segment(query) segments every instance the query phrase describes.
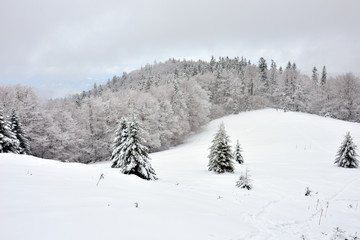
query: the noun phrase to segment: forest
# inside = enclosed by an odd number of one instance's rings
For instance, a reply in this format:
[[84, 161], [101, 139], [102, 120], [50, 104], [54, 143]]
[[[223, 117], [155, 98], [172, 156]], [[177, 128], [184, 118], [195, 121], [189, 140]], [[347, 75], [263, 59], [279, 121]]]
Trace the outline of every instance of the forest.
[[299, 111], [354, 122], [360, 122], [360, 78], [351, 73], [328, 77], [326, 67], [322, 67], [320, 71], [314, 66], [310, 77], [298, 70], [296, 63], [289, 62], [285, 67], [278, 66], [273, 60], [269, 63], [262, 57], [255, 65], [245, 58], [212, 57], [210, 61], [199, 61], [170, 59], [166, 61], [147, 65], [129, 73], [125, 72], [108, 80], [103, 86], [95, 84], [91, 90], [59, 99], [41, 100], [31, 87], [17, 85], [0, 86], [0, 107], [6, 120], [12, 113], [16, 114], [30, 142], [31, 154], [43, 158], [74, 162], [88, 163], [109, 160], [116, 127], [122, 117], [136, 117], [142, 127], [147, 146], [151, 152], [161, 151], [180, 144], [187, 136], [198, 131], [211, 120], [227, 115], [252, 110], [266, 108], [274, 108], [284, 111]]

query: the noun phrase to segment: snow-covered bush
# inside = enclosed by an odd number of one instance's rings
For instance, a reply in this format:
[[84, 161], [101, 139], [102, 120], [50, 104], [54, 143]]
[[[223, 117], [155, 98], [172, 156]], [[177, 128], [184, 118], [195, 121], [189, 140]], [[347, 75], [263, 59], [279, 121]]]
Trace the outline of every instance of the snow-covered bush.
[[242, 172], [239, 179], [236, 183], [236, 186], [240, 188], [244, 188], [248, 190], [252, 189], [253, 188], [251, 183], [251, 179], [248, 177], [250, 177], [248, 173], [248, 172], [247, 168], [244, 175]]

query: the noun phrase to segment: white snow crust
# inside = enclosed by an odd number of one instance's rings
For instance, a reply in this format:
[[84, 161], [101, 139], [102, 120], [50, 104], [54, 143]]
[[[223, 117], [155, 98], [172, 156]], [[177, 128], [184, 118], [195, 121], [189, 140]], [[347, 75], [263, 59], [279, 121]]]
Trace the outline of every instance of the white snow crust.
[[[286, 112], [266, 109], [233, 115], [213, 121], [199, 133], [192, 136], [182, 145], [166, 151], [150, 154], [152, 165], [159, 177], [158, 181], [146, 181], [134, 175], [122, 175], [117, 168], [112, 170], [110, 162], [87, 165], [46, 160], [30, 156], [10, 154], [0, 154], [0, 240], [11, 240], [134, 239], [178, 240], [191, 239], [197, 240], [216, 239], [220, 240], [235, 239], [287, 239], [330, 239], [334, 237], [334, 227], [346, 231], [336, 239], [342, 239], [360, 233], [360, 169], [348, 169], [336, 167], [334, 163], [336, 153], [347, 131], [351, 133], [355, 144], [360, 146], [360, 124], [336, 120], [303, 113]], [[218, 174], [207, 170], [209, 150], [213, 137], [222, 121], [234, 147], [238, 138], [243, 150], [244, 165], [235, 164], [235, 173]], [[247, 168], [251, 177], [253, 189], [249, 191], [234, 186], [240, 175]], [[306, 187], [310, 188], [312, 196], [305, 196]], [[105, 178], [98, 181], [102, 172]]]

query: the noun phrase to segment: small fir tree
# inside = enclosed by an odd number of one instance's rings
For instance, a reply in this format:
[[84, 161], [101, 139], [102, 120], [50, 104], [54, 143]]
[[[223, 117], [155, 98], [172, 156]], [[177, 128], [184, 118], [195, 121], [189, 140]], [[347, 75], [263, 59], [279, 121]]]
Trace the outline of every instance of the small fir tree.
[[336, 163], [339, 167], [350, 168], [357, 168], [358, 166], [358, 160], [355, 158], [359, 155], [357, 155], [356, 150], [357, 146], [354, 144], [350, 135], [350, 132], [347, 132], [347, 133], [344, 140], [341, 145], [337, 153], [337, 156], [335, 160], [335, 165]]
[[250, 177], [248, 173], [248, 172], [247, 168], [245, 174], [243, 173], [242, 172], [239, 179], [236, 183], [236, 186], [240, 188], [244, 188], [248, 190], [252, 189], [251, 179], [248, 177]]
[[114, 161], [112, 165], [113, 168], [120, 168], [120, 171], [125, 174], [134, 174], [141, 178], [148, 180], [157, 180], [156, 174], [154, 170], [149, 162], [148, 149], [147, 147], [143, 145], [144, 141], [141, 135], [141, 129], [138, 122], [134, 118], [132, 121], [127, 123], [123, 121], [121, 122], [115, 138], [114, 148], [112, 156], [112, 160]]
[[15, 111], [16, 110], [13, 110], [10, 118], [11, 122], [11, 130], [15, 135], [19, 142], [19, 153], [22, 154], [31, 154], [30, 147], [29, 139], [28, 137], [23, 130], [22, 127], [21, 123]]
[[15, 135], [11, 130], [10, 124], [4, 119], [2, 111], [0, 109], [0, 153], [14, 153], [18, 154], [19, 152], [19, 142]]
[[243, 164], [244, 162], [243, 155], [242, 157], [241, 151], [242, 153], [241, 147], [238, 140], [237, 139], [237, 143], [235, 147], [234, 155], [235, 161], [239, 163], [239, 164]]
[[209, 171], [213, 171], [219, 173], [228, 172], [232, 172], [234, 171], [233, 160], [233, 155], [231, 150], [231, 146], [229, 144], [229, 137], [226, 133], [225, 128], [223, 123], [222, 123], [212, 142], [212, 146], [210, 148], [209, 160], [208, 169]]

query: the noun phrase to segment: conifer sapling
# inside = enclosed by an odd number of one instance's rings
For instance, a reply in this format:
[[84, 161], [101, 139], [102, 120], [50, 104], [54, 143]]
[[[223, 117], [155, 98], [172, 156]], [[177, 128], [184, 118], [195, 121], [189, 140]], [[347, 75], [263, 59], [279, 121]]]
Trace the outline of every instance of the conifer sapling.
[[248, 190], [252, 189], [251, 180], [249, 177], [250, 177], [248, 173], [248, 172], [247, 168], [245, 174], [242, 172], [239, 179], [236, 183], [236, 186], [240, 188], [244, 188]]
[[357, 146], [354, 144], [349, 132], [347, 132], [345, 136], [345, 138], [340, 147], [337, 153], [337, 156], [335, 160], [335, 165], [336, 163], [339, 167], [350, 168], [356, 168], [358, 167], [358, 163], [356, 150]]
[[242, 153], [241, 147], [238, 140], [237, 139], [237, 143], [235, 147], [234, 155], [235, 161], [239, 163], [239, 164], [243, 164], [244, 162], [243, 155], [242, 157], [241, 151]]

